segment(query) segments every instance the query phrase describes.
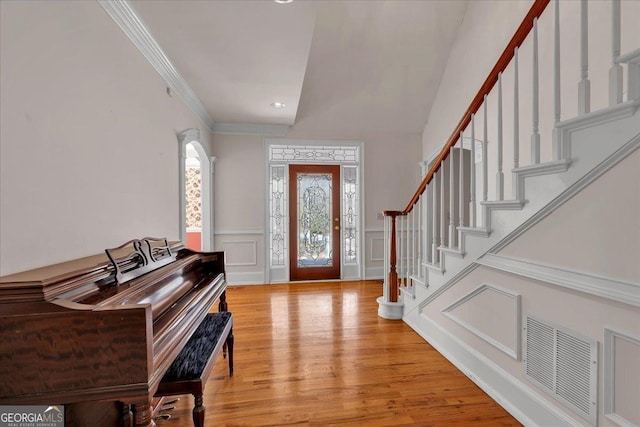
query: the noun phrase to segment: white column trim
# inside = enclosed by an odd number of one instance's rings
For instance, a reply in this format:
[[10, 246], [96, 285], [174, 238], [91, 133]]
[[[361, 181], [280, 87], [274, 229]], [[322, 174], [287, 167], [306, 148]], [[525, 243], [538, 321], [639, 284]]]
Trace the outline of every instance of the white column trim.
[[186, 219], [185, 178], [186, 144], [195, 143], [194, 146], [200, 158], [202, 194], [202, 251], [212, 251], [214, 247], [213, 226], [213, 214], [214, 210], [213, 203], [213, 165], [215, 162], [215, 157], [209, 156], [201, 142], [200, 136], [200, 130], [196, 128], [188, 128], [178, 133], [177, 136], [179, 147], [179, 175], [178, 179], [179, 185], [179, 236], [181, 241], [186, 243], [186, 229], [185, 225]]

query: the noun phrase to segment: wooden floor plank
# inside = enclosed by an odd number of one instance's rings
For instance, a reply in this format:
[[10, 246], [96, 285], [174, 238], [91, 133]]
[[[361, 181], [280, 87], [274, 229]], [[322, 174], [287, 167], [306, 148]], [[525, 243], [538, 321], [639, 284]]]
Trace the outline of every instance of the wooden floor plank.
[[[332, 282], [230, 287], [227, 292], [229, 309], [234, 315], [234, 377], [228, 377], [226, 360], [219, 358], [205, 388], [206, 426], [212, 426], [434, 426], [520, 426], [518, 422], [403, 322], [378, 318], [376, 298], [382, 294], [381, 283], [374, 281], [356, 282]], [[158, 420], [158, 426], [191, 427], [192, 396], [181, 396], [168, 421]]]

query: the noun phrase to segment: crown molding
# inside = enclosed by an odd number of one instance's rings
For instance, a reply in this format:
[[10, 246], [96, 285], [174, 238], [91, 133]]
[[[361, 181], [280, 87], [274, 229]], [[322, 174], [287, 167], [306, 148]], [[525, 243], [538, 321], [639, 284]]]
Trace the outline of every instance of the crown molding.
[[165, 81], [171, 89], [179, 95], [188, 108], [213, 132], [214, 122], [202, 103], [166, 55], [147, 27], [127, 0], [96, 0], [128, 37]]
[[284, 124], [265, 124], [243, 123], [224, 123], [216, 122], [211, 129], [214, 134], [250, 135], [254, 135], [270, 137], [282, 137], [286, 135], [291, 126]]

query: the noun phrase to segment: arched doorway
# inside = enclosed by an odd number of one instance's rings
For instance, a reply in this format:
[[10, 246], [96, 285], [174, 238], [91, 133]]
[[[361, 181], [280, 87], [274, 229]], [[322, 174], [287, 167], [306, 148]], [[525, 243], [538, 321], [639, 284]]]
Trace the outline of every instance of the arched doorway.
[[216, 159], [209, 156], [200, 142], [200, 133], [198, 129], [191, 128], [179, 133], [178, 138], [180, 152], [179, 175], [180, 203], [180, 238], [187, 248], [199, 251], [209, 251], [213, 249], [212, 181], [212, 162]]

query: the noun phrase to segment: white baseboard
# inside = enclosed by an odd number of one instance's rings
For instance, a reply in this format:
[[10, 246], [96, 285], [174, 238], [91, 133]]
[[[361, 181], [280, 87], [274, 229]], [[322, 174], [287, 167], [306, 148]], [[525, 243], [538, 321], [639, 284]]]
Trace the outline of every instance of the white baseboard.
[[438, 324], [421, 313], [417, 316], [405, 317], [404, 321], [492, 398], [520, 422], [526, 426], [553, 427], [582, 425], [580, 423], [549, 403], [537, 393], [534, 389], [509, 374], [490, 360], [443, 328]]
[[264, 272], [226, 272], [227, 283], [230, 285], [261, 285], [265, 283], [264, 278]]
[[369, 280], [382, 279], [384, 278], [384, 268], [382, 267], [367, 267], [365, 270], [365, 280]]

